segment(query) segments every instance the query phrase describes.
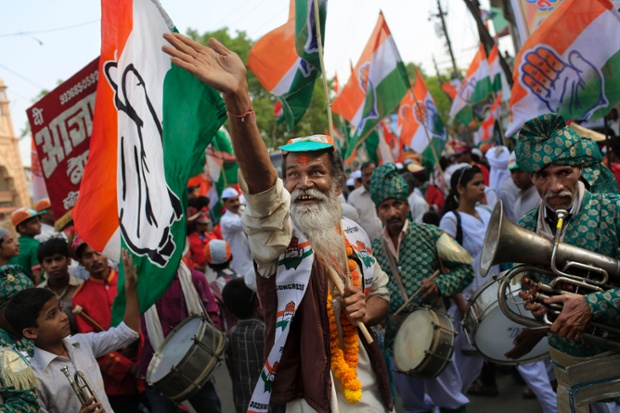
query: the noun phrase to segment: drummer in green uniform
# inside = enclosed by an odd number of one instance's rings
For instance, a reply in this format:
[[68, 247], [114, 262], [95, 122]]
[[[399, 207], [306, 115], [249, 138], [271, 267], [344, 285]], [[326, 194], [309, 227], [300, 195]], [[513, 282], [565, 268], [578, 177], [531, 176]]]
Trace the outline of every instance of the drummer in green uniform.
[[[391, 299], [389, 313], [394, 315], [419, 289], [423, 290], [400, 313], [403, 317], [412, 312], [416, 305], [428, 304], [437, 310], [445, 312], [442, 297], [451, 297], [463, 290], [473, 280], [474, 272], [470, 264], [471, 256], [458, 245], [451, 237], [435, 226], [414, 223], [408, 220], [409, 206], [407, 201], [408, 191], [407, 183], [398, 173], [395, 164], [390, 163], [379, 166], [373, 173], [370, 184], [370, 195], [377, 208], [377, 213], [384, 226], [383, 235], [372, 242], [372, 252], [383, 270], [391, 275], [388, 287]], [[439, 407], [442, 413], [453, 412], [465, 412], [469, 399], [462, 393], [459, 374], [454, 363], [449, 363], [444, 371], [434, 380], [422, 380], [397, 371], [394, 375], [394, 382], [403, 402], [403, 407], [408, 411], [431, 411], [434, 407], [425, 396], [425, 390], [434, 404]], [[389, 316], [385, 340], [386, 350], [391, 354], [398, 323]]]

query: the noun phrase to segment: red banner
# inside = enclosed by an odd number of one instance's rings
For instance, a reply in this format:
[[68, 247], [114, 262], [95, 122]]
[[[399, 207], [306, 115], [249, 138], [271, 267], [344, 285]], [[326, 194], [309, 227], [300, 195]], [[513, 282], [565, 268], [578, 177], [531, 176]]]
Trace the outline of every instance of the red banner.
[[90, 138], [91, 137], [98, 75], [98, 66], [99, 58], [97, 58], [69, 79], [47, 94], [27, 110], [27, 114], [46, 186], [52, 206], [53, 214], [56, 220], [62, 219], [73, 207], [77, 199], [84, 169], [88, 158]]

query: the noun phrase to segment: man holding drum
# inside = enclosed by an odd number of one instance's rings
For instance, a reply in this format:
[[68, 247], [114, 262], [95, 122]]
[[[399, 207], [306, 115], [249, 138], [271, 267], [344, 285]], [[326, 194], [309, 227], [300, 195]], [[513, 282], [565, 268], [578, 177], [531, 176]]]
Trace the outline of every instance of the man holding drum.
[[[403, 317], [413, 312], [416, 305], [428, 304], [435, 310], [445, 313], [442, 297], [451, 297], [464, 289], [474, 278], [470, 255], [448, 235], [435, 226], [413, 223], [408, 220], [407, 183], [397, 172], [396, 166], [392, 162], [380, 166], [373, 174], [370, 185], [370, 193], [384, 227], [382, 238], [374, 239], [372, 249], [381, 268], [390, 268], [391, 275], [388, 287], [391, 297], [389, 313], [403, 315], [398, 317], [388, 316], [384, 346], [391, 355], [397, 330]], [[415, 377], [399, 371], [395, 365], [394, 382], [407, 412], [419, 413], [432, 411], [434, 405], [439, 406], [441, 412], [465, 412], [469, 399], [462, 393], [459, 373], [454, 363], [446, 362], [440, 367], [445, 368], [434, 380], [420, 378], [424, 376], [431, 378], [438, 372], [414, 370]], [[423, 336], [422, 331], [416, 331], [412, 338]], [[410, 346], [423, 345], [425, 340], [421, 339], [419, 343], [410, 343]]]
[[242, 219], [255, 263], [258, 292], [265, 315], [267, 359], [249, 406], [252, 412], [267, 412], [271, 405], [286, 405], [286, 412], [380, 412], [393, 410], [387, 371], [379, 346], [371, 337], [358, 339], [358, 333], [365, 330], [364, 323], [372, 325], [385, 317], [388, 306], [387, 277], [369, 253], [369, 240], [360, 226], [349, 220], [341, 220], [338, 197], [345, 183], [342, 164], [328, 138], [320, 135], [293, 140], [283, 147], [283, 180], [278, 178], [258, 129], [248, 91], [245, 68], [238, 56], [212, 38], [208, 48], [179, 34], [165, 34], [172, 47], [164, 46], [164, 51], [171, 55], [173, 63], [195, 75], [198, 79], [222, 92], [228, 113], [233, 146], [242, 177], [240, 184], [248, 205]]
[[[567, 126], [563, 118], [556, 114], [546, 114], [526, 122], [520, 131], [515, 150], [518, 166], [530, 175], [542, 200], [539, 206], [524, 216], [519, 222], [524, 228], [550, 238], [556, 236], [558, 221], [558, 211], [564, 210], [568, 213], [560, 230], [560, 242], [618, 259], [620, 248], [620, 196], [611, 194], [590, 193], [582, 180], [583, 158], [592, 155], [591, 151], [573, 129]], [[582, 339], [592, 321], [616, 327], [620, 324], [620, 291], [616, 287], [599, 292], [583, 291], [579, 294], [565, 292], [540, 301], [533, 300], [537, 287], [520, 293], [521, 297], [529, 301], [524, 306], [536, 316], [543, 316], [547, 311], [549, 305], [562, 305], [562, 311], [550, 327], [549, 348], [558, 381], [558, 408], [560, 412], [589, 412], [588, 401], [595, 401], [613, 395], [620, 395], [620, 387], [616, 379], [620, 366], [620, 355], [608, 352], [605, 348], [590, 344]], [[599, 402], [589, 405], [593, 412], [609, 412], [618, 410], [616, 404]], [[551, 276], [536, 275], [539, 281], [550, 283]], [[517, 343], [515, 350], [527, 352], [525, 343]], [[588, 399], [584, 400], [581, 395], [588, 392]], [[610, 274], [611, 283], [615, 274]], [[557, 263], [559, 267], [565, 263]]]

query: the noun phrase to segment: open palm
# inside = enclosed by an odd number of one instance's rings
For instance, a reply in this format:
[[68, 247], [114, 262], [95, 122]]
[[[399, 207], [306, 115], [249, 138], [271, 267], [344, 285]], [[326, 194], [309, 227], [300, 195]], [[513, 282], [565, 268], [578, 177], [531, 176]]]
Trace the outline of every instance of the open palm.
[[173, 63], [191, 73], [202, 82], [225, 94], [236, 92], [245, 81], [246, 69], [243, 63], [237, 54], [229, 50], [214, 38], [209, 39], [209, 48], [179, 33], [167, 33], [163, 36], [172, 46], [165, 46], [161, 49], [171, 56]]

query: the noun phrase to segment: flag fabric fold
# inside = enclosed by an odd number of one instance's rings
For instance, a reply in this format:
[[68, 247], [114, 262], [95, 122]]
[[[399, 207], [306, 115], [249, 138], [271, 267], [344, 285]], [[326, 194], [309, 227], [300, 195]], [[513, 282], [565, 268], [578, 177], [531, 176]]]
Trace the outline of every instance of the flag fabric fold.
[[[139, 274], [138, 291], [142, 313], [149, 308], [165, 291], [176, 274], [186, 239], [185, 221], [186, 185], [194, 167], [204, 155], [205, 148], [225, 119], [226, 114], [223, 102], [218, 92], [203, 84], [187, 72], [171, 64], [169, 57], [160, 50], [164, 44], [163, 33], [174, 31], [172, 22], [156, 0], [103, 0], [102, 5], [102, 47], [94, 122], [89, 156], [73, 216], [79, 235], [97, 251], [102, 251], [110, 258], [119, 261], [121, 245], [130, 251]], [[119, 292], [113, 307], [113, 322], [122, 320], [124, 309], [123, 279], [125, 271], [120, 267]]]
[[333, 101], [332, 110], [350, 122], [354, 129], [345, 156], [345, 162], [350, 162], [357, 147], [366, 139], [376, 126], [378, 122], [396, 108], [410, 86], [405, 66], [401, 58], [393, 38], [382, 13], [380, 13], [377, 24], [349, 80], [338, 97]]
[[527, 40], [517, 55], [513, 74], [514, 84], [510, 101], [511, 119], [507, 132], [508, 137], [512, 135], [529, 119], [549, 112], [558, 113], [567, 119], [597, 119], [607, 114], [612, 107], [620, 101], [620, 12], [615, 8], [610, 0], [594, 0], [586, 2], [578, 0], [565, 0], [557, 8]]
[[474, 116], [482, 117], [485, 102], [490, 100], [492, 89], [487, 58], [484, 47], [481, 43], [479, 48], [459, 88], [458, 92], [453, 101], [449, 115], [451, 120], [456, 120], [465, 125], [469, 125], [474, 120]]
[[422, 155], [422, 159], [426, 160], [425, 164], [434, 163], [434, 157], [429, 146], [429, 141], [433, 141], [433, 147], [439, 154], [445, 145], [446, 135], [444, 124], [440, 116], [433, 97], [430, 93], [419, 70], [416, 67], [416, 76], [412, 87], [401, 101], [398, 112], [397, 127], [402, 144], [407, 145], [416, 152]]
[[288, 130], [290, 131], [303, 116], [307, 110], [311, 99], [315, 81], [320, 75], [317, 33], [315, 27], [314, 1], [319, 1], [321, 29], [323, 34], [328, 0], [290, 0], [289, 20], [285, 24], [266, 34], [253, 45], [248, 56], [247, 66], [257, 77], [262, 86], [271, 93], [275, 95], [281, 103]]

